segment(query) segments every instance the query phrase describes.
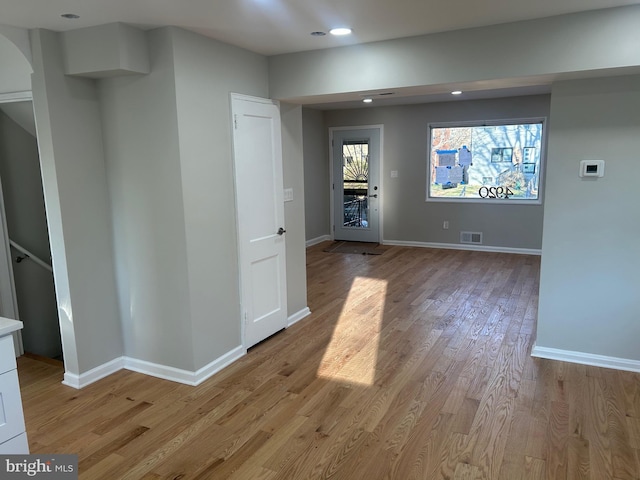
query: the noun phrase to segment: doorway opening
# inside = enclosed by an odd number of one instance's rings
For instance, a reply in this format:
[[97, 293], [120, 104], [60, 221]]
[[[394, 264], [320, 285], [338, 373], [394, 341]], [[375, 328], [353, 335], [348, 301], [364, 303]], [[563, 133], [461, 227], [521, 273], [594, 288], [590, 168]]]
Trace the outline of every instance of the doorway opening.
[[20, 96], [14, 94], [6, 98], [0, 97], [0, 214], [2, 218], [2, 258], [7, 260], [5, 267], [0, 270], [1, 284], [5, 285], [1, 315], [21, 320], [25, 326], [15, 338], [17, 355], [25, 353], [49, 359], [62, 360], [62, 347], [57, 308], [46, 213], [34, 116], [30, 91]]

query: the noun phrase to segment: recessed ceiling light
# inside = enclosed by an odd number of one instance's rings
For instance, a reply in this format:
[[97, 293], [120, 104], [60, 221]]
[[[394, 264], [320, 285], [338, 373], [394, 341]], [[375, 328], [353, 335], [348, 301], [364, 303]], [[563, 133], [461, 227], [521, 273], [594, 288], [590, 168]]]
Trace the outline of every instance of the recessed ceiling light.
[[320, 31], [314, 31], [309, 34], [312, 36], [317, 36], [317, 37], [321, 36], [325, 36], [326, 34], [326, 32]]
[[372, 103], [373, 101], [373, 99], [369, 98], [365, 98], [361, 101], [363, 101], [363, 103]]
[[80, 17], [79, 15], [71, 13], [65, 13], [67, 14], [62, 14], [61, 17], [67, 19], [79, 19]]
[[350, 28], [340, 27], [338, 28], [334, 28], [329, 31], [332, 35], [340, 36], [352, 34], [352, 30]]
[[455, 90], [457, 91], [452, 91], [451, 94], [454, 95], [461, 95], [463, 92], [459, 90]]

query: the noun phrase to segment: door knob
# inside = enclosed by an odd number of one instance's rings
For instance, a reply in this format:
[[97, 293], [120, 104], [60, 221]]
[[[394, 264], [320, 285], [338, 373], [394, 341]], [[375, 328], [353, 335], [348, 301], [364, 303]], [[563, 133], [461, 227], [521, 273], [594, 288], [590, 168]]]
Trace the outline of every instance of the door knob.
[[280, 227], [277, 232], [277, 234], [281, 236], [282, 235], [287, 231], [281, 227]]

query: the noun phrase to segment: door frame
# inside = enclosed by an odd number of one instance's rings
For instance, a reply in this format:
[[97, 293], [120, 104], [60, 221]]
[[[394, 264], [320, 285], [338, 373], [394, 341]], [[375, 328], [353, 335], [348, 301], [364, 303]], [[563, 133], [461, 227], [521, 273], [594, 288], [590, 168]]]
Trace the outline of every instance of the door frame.
[[[241, 327], [240, 331], [242, 347], [245, 352], [253, 345], [248, 345], [246, 331], [247, 322], [246, 313], [247, 312], [246, 305], [247, 300], [244, 296], [243, 271], [243, 260], [247, 259], [248, 255], [242, 241], [240, 235], [241, 231], [240, 226], [240, 212], [238, 202], [238, 197], [236, 169], [236, 152], [234, 136], [235, 122], [234, 100], [239, 100], [274, 106], [280, 111], [280, 102], [276, 100], [235, 93], [230, 93], [229, 100], [231, 137], [232, 143], [232, 158], [234, 199], [236, 230], [236, 237], [238, 252], [238, 285], [240, 308], [240, 320]], [[285, 298], [283, 308], [287, 309], [287, 297], [286, 262], [285, 265], [285, 275], [283, 283], [283, 290]], [[279, 193], [284, 210], [284, 192], [282, 189]], [[285, 263], [286, 261], [286, 235], [281, 238], [285, 244]], [[284, 211], [282, 221], [284, 227], [285, 220]], [[288, 315], [284, 316], [288, 319]]]
[[383, 167], [384, 137], [384, 124], [375, 124], [373, 125], [345, 126], [337, 127], [329, 127], [329, 187], [330, 209], [330, 234], [331, 240], [335, 240], [335, 209], [334, 180], [334, 154], [333, 150], [334, 132], [340, 131], [359, 130], [375, 129], [379, 130], [380, 146], [378, 168], [379, 187], [378, 212], [378, 240], [380, 244], [384, 244], [383, 233], [384, 191]]

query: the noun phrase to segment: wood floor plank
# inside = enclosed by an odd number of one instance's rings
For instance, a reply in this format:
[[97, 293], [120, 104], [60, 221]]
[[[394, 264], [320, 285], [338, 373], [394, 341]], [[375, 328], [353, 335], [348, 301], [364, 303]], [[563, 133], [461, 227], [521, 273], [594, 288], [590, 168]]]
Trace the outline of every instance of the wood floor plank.
[[485, 480], [486, 478], [483, 473], [478, 467], [471, 465], [463, 463], [459, 463], [456, 467], [454, 474], [453, 480]]
[[551, 405], [549, 421], [547, 431], [546, 475], [547, 479], [561, 479], [566, 478], [568, 461], [569, 419], [569, 405], [563, 402], [555, 401]]
[[504, 458], [500, 472], [499, 480], [509, 480], [519, 477], [525, 468], [526, 460], [525, 450], [526, 451], [527, 440], [530, 435], [532, 420], [532, 413], [535, 390], [535, 383], [527, 380], [523, 380], [520, 385], [518, 392], [518, 401], [514, 409], [513, 420], [509, 434], [510, 439], [505, 448]]
[[522, 476], [523, 480], [546, 480], [545, 473], [546, 468], [545, 461], [534, 457], [527, 456], [525, 459], [525, 466], [524, 475]]
[[153, 479], [312, 480], [322, 479], [369, 480], [463, 480], [640, 479], [640, 375], [529, 357], [536, 327], [540, 258], [534, 256], [388, 246], [382, 255], [370, 256], [326, 253], [322, 244], [307, 250], [309, 317], [248, 351], [247, 355], [194, 388], [123, 370], [78, 391], [61, 384], [62, 366], [32, 356], [17, 359], [28, 436], [32, 453], [77, 453], [81, 480]]
[[597, 372], [593, 371], [587, 380], [588, 390], [588, 396], [590, 403], [587, 430], [587, 437], [590, 443], [590, 470], [594, 478], [613, 478], [613, 464], [612, 459], [609, 426], [607, 415], [607, 402], [602, 385], [601, 372]]

